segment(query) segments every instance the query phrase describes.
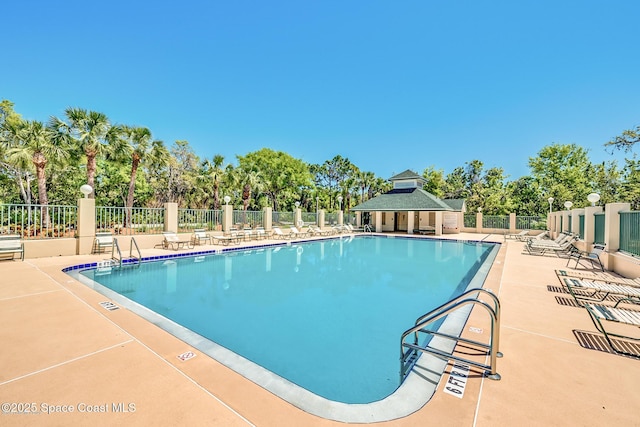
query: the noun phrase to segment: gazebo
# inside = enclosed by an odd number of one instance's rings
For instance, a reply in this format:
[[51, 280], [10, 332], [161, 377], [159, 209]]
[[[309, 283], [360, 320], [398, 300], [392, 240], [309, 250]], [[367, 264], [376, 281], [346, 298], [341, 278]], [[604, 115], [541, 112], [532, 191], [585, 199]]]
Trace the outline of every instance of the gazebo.
[[407, 170], [388, 179], [393, 183], [393, 189], [388, 192], [366, 201], [350, 209], [356, 212], [356, 221], [358, 226], [362, 225], [363, 215], [368, 223], [373, 226], [376, 232], [401, 232], [440, 235], [444, 233], [459, 233], [464, 221], [463, 216], [466, 208], [464, 199], [441, 199], [423, 189], [425, 179], [411, 170]]

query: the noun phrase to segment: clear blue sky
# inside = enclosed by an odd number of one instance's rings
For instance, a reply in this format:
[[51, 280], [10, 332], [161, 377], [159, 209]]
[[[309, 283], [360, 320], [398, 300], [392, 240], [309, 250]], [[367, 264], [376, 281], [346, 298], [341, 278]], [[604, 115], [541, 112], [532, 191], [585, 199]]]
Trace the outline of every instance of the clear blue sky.
[[52, 115], [62, 117], [66, 107], [79, 107], [103, 112], [116, 123], [150, 127], [154, 137], [170, 145], [176, 140], [187, 140], [201, 158], [220, 154], [235, 165], [235, 157], [266, 147], [286, 152], [309, 163], [321, 163], [339, 154], [363, 169], [385, 178], [409, 168], [419, 173], [431, 165], [446, 172], [477, 158], [487, 167], [502, 167], [511, 180], [530, 173], [527, 160], [550, 143], [575, 143], [588, 149], [592, 162], [624, 158], [624, 154], [608, 155], [602, 144], [625, 130], [640, 125], [640, 0], [615, 0], [385, 1], [372, 0], [172, 1], [20, 1], [8, 1], [1, 7], [3, 43], [0, 71], [0, 98], [14, 101], [16, 111], [29, 119], [46, 120]]

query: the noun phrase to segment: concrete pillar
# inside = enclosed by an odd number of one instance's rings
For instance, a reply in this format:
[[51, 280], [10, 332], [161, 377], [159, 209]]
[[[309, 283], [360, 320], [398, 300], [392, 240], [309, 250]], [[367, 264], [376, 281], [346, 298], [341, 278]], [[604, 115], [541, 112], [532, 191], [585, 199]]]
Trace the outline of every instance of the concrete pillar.
[[[435, 216], [435, 234], [436, 236], [440, 236], [442, 235], [443, 225], [443, 211], [436, 211]], [[478, 214], [481, 215], [483, 214]], [[481, 221], [480, 224], [482, 223]]]
[[562, 218], [561, 225], [562, 223], [562, 229], [559, 231], [569, 232], [569, 221], [570, 211], [568, 210], [564, 210], [561, 214]]
[[515, 233], [516, 231], [516, 214], [514, 213], [510, 213], [509, 216], [509, 233]]
[[222, 218], [222, 222], [223, 232], [229, 232], [233, 225], [233, 206], [228, 204], [224, 204], [222, 208], [223, 212]]
[[344, 223], [344, 213], [341, 209], [339, 212], [338, 210], [338, 225], [343, 225]]
[[381, 232], [383, 231], [382, 224], [382, 212], [378, 211], [376, 211], [375, 213], [374, 211], [375, 227], [375, 231], [377, 232]]
[[264, 207], [263, 210], [263, 228], [267, 231], [271, 231], [272, 229], [272, 220], [273, 222], [272, 213], [272, 208], [270, 207]]
[[318, 211], [318, 227], [323, 228], [325, 225], [325, 211], [326, 210], [322, 209]]
[[584, 215], [585, 209], [573, 209], [571, 212], [571, 224], [572, 224], [570, 232], [576, 235], [579, 235], [579, 224], [580, 220], [579, 219], [580, 215]]
[[95, 236], [96, 221], [95, 199], [85, 198], [78, 200], [77, 204], [78, 208], [77, 219], [77, 227], [76, 254], [80, 255], [93, 253], [92, 252]]
[[165, 213], [164, 220], [164, 231], [177, 233], [178, 229], [178, 204], [173, 202], [165, 203], [164, 206]]
[[409, 234], [413, 234], [414, 226], [414, 211], [408, 211], [407, 216], [408, 214], [407, 221], [407, 233]]
[[620, 241], [619, 237], [620, 231], [620, 221], [619, 212], [622, 211], [630, 210], [630, 203], [610, 203], [605, 206], [605, 238], [606, 250], [612, 253], [618, 250]]
[[355, 223], [356, 228], [358, 228], [362, 227], [362, 212], [358, 211], [354, 214], [356, 214], [356, 225]]
[[301, 208], [297, 207], [294, 210], [294, 226], [299, 227], [301, 227], [302, 221]]
[[482, 233], [482, 230], [483, 216], [482, 212], [478, 212], [476, 215], [476, 233]]
[[584, 237], [583, 239], [588, 248], [594, 243], [595, 237], [595, 219], [594, 214], [602, 212], [603, 208], [600, 206], [591, 206], [584, 209], [585, 213], [584, 220]]

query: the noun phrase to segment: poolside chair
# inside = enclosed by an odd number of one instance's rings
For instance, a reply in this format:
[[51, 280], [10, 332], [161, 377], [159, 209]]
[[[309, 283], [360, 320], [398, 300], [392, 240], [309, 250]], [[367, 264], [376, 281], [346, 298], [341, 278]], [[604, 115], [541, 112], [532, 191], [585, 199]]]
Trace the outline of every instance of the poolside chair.
[[633, 286], [640, 286], [640, 277], [632, 279], [633, 278], [626, 278], [610, 272], [603, 272], [582, 270], [560, 269], [555, 270], [557, 276], [561, 279], [565, 277], [570, 277], [594, 281], [609, 283], [614, 283]]
[[617, 333], [609, 332], [604, 328], [603, 321], [616, 322], [616, 323], [640, 327], [640, 311], [632, 310], [624, 308], [613, 307], [597, 304], [585, 304], [585, 307], [596, 329], [603, 334], [610, 348], [616, 353], [638, 358], [640, 358], [640, 354], [634, 353], [630, 353], [620, 346], [615, 345], [610, 336], [636, 341], [640, 341], [640, 337], [634, 337]]
[[96, 232], [96, 235], [94, 239], [93, 249], [93, 253], [97, 253], [106, 252], [106, 248], [113, 248], [114, 242], [114, 235], [110, 232]]
[[193, 247], [191, 239], [186, 239], [181, 238], [174, 232], [163, 232], [163, 248], [166, 249], [172, 248], [174, 250], [178, 250], [181, 248], [185, 248], [189, 249]]
[[259, 227], [254, 230], [254, 235], [257, 241], [258, 240], [263, 240], [267, 238], [270, 234], [266, 232], [266, 231], [263, 227]]
[[582, 251], [573, 251], [569, 254], [569, 258], [567, 262], [567, 267], [571, 260], [575, 258], [576, 262], [575, 269], [579, 265], [581, 260], [586, 260], [591, 262], [592, 267], [599, 266], [600, 270], [604, 273], [604, 267], [599, 257], [601, 253], [605, 251], [605, 245], [600, 244], [596, 244], [590, 252]]
[[195, 229], [192, 238], [192, 245], [201, 245], [207, 242], [212, 245], [212, 240], [211, 235], [208, 234], [205, 229]]
[[561, 243], [545, 242], [541, 241], [537, 242], [529, 240], [525, 246], [529, 254], [535, 254], [542, 255], [548, 252], [554, 252], [558, 255], [564, 252], [570, 252], [576, 250], [573, 244], [578, 238], [577, 236], [571, 236], [561, 240]]
[[313, 232], [316, 235], [323, 236], [327, 236], [332, 234], [332, 231], [330, 230], [323, 230], [319, 227], [314, 225], [309, 226], [309, 227]]
[[581, 305], [583, 301], [594, 301], [601, 302], [611, 295], [623, 297], [636, 304], [640, 304], [640, 287], [594, 281], [583, 280], [575, 278], [564, 278], [561, 281], [577, 302]]
[[299, 238], [309, 237], [309, 233], [305, 231], [305, 232], [298, 230], [298, 228], [294, 226], [291, 226], [290, 229], [290, 235], [291, 233], [292, 237]]
[[524, 241], [529, 232], [529, 230], [522, 230], [521, 232], [517, 233], [506, 233], [504, 237], [506, 241], [508, 238], [512, 238], [519, 241]]
[[293, 237], [290, 233], [288, 234], [283, 233], [281, 229], [278, 227], [273, 227], [274, 237], [274, 238], [283, 240], [286, 239], [290, 239]]

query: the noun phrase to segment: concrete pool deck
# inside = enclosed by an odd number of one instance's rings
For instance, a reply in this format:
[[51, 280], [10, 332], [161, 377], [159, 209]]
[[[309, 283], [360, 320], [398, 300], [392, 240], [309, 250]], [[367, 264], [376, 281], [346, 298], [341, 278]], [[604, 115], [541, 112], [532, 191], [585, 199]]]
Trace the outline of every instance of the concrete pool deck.
[[[62, 272], [63, 267], [105, 259], [102, 255], [0, 261], [0, 380], [0, 425], [101, 425], [123, 423], [130, 425], [184, 425], [329, 426], [346, 425], [310, 415], [277, 397], [126, 309], [108, 310], [98, 304], [108, 299]], [[396, 420], [373, 424], [393, 426], [436, 425], [484, 426], [505, 425], [640, 425], [637, 408], [640, 401], [640, 360], [609, 353], [584, 309], [571, 305], [571, 296], [562, 292], [553, 269], [566, 267], [566, 259], [522, 254], [523, 244], [495, 235], [489, 239], [504, 243], [484, 286], [499, 294], [502, 306], [500, 349], [505, 355], [497, 363], [501, 381], [487, 380], [472, 369], [462, 398], [442, 392], [449, 374], [445, 373], [431, 401], [414, 414]], [[465, 335], [485, 341], [490, 327], [486, 314], [474, 309], [465, 328]], [[143, 250], [144, 257], [175, 252], [169, 250]], [[485, 235], [461, 234], [453, 238], [475, 240]], [[182, 362], [178, 356], [191, 351], [197, 356]], [[35, 408], [40, 414], [23, 413]], [[203, 246], [199, 250], [213, 249], [217, 246]], [[48, 415], [42, 410], [59, 411]]]

